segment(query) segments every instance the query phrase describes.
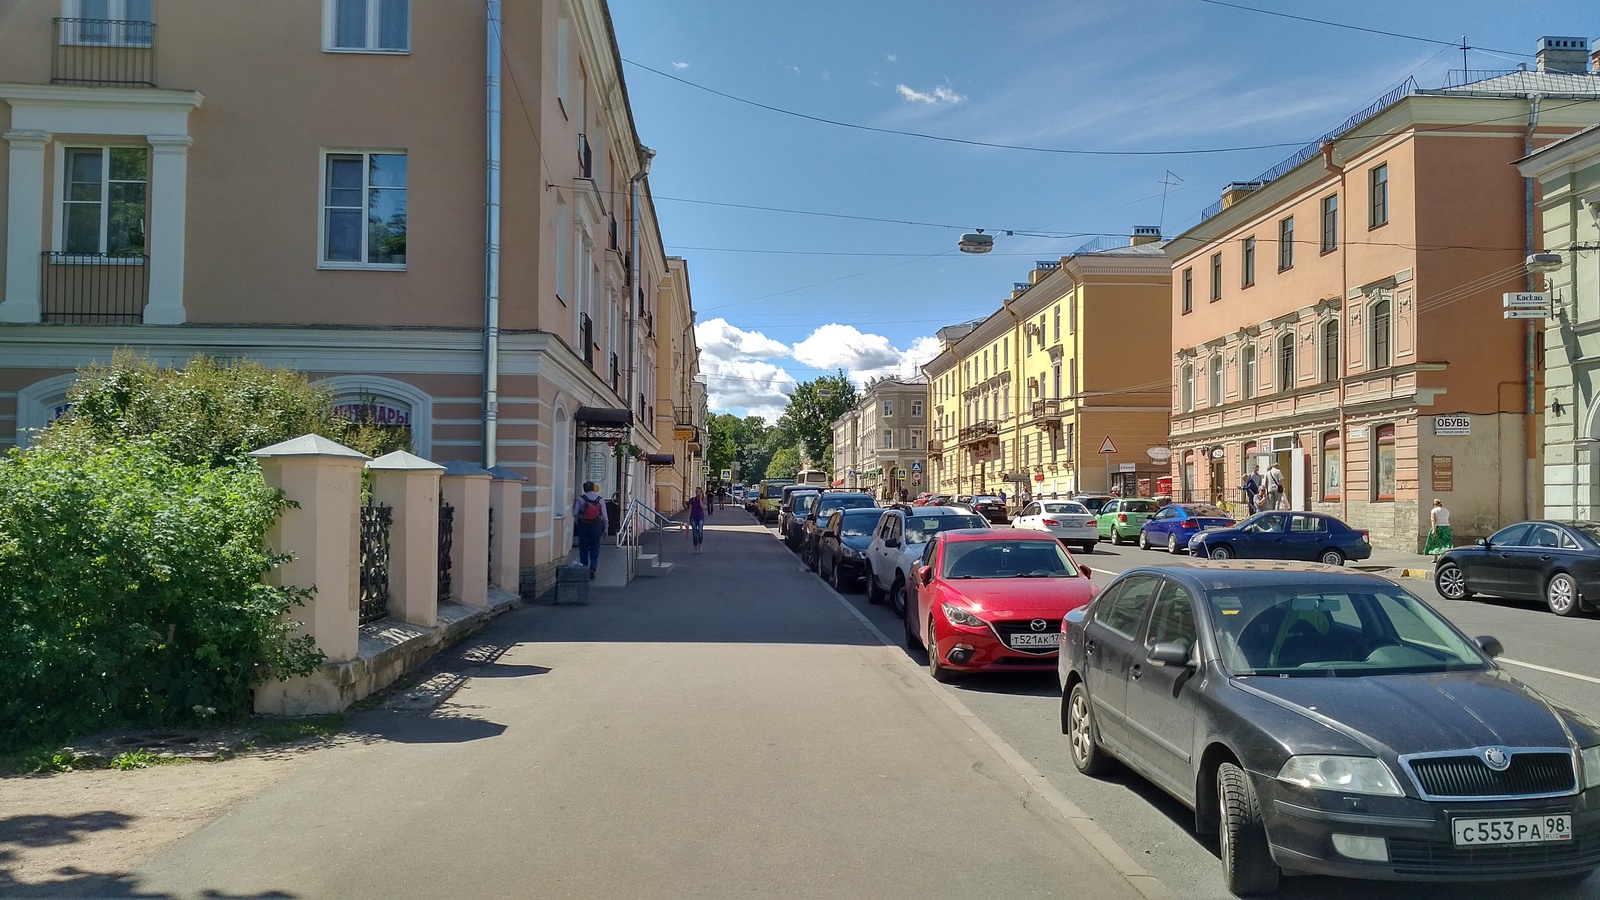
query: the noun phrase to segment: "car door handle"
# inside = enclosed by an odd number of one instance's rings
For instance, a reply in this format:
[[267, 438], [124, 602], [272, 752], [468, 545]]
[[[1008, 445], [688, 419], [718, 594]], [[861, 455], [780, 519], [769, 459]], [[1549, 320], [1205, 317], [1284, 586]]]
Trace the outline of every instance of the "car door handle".
[[1095, 652], [1097, 648], [1097, 642], [1093, 640], [1086, 640], [1084, 644], [1085, 652], [1087, 654], [1091, 654]]
[[1553, 557], [1547, 554], [1548, 555], [1541, 555], [1540, 558], [1541, 561], [1550, 561]]
[[1142, 669], [1139, 664], [1135, 664], [1130, 667], [1129, 674], [1130, 680], [1138, 681], [1142, 676]]

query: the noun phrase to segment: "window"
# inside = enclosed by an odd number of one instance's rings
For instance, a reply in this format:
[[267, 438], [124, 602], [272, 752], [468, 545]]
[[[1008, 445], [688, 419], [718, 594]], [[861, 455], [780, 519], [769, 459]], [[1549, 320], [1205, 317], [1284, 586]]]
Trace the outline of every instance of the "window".
[[922, 417], [923, 415], [923, 401], [919, 400], [911, 400], [910, 414], [913, 418]]
[[1372, 304], [1369, 314], [1371, 339], [1370, 368], [1382, 368], [1391, 365], [1391, 308], [1389, 299], [1383, 299]]
[[909, 435], [909, 449], [914, 450], [921, 449], [922, 445], [923, 433], [922, 429], [911, 429]]
[[1070, 462], [1074, 459], [1076, 446], [1075, 439], [1075, 423], [1068, 423], [1065, 429], [1065, 443], [1067, 460]]
[[1160, 643], [1180, 643], [1191, 649], [1195, 646], [1197, 635], [1192, 599], [1186, 590], [1176, 584], [1168, 582], [1152, 613], [1145, 643], [1148, 648]]
[[885, 430], [882, 435], [882, 449], [893, 449], [894, 445], [893, 436], [893, 431]]
[[1209, 372], [1209, 381], [1208, 390], [1210, 402], [1212, 406], [1220, 405], [1223, 401], [1224, 388], [1223, 373], [1223, 356], [1219, 353], [1214, 353], [1208, 362]]
[[1101, 600], [1096, 609], [1095, 621], [1112, 631], [1130, 639], [1134, 638], [1145, 612], [1162, 580], [1154, 576], [1132, 576], [1122, 581], [1120, 588], [1115, 597]]
[[564, 16], [558, 19], [556, 30], [556, 95], [564, 114], [570, 103], [569, 96], [569, 72], [570, 66], [569, 43], [570, 24]]
[[129, 47], [151, 47], [153, 34], [152, 0], [65, 0], [62, 5], [63, 20], [58, 41], [65, 46], [102, 45]]
[[1194, 368], [1192, 363], [1185, 363], [1180, 370], [1180, 412], [1188, 413], [1194, 411]]
[[322, 263], [338, 267], [364, 267], [377, 266], [400, 268], [406, 264], [407, 206], [407, 156], [403, 153], [329, 153], [325, 158], [325, 182]]
[[1009, 419], [1011, 409], [1010, 398], [1010, 387], [1009, 383], [1002, 386], [1002, 401], [1000, 409], [1000, 417], [1003, 419]]
[[408, 52], [410, 48], [410, 0], [325, 0], [325, 51], [379, 52]]
[[1338, 196], [1334, 194], [1323, 198], [1321, 202], [1321, 252], [1326, 253], [1337, 249], [1338, 243]]
[[1340, 373], [1339, 337], [1340, 337], [1339, 323], [1338, 319], [1331, 319], [1323, 323], [1321, 330], [1322, 372], [1322, 379], [1324, 383], [1330, 383], [1336, 381]]
[[1393, 425], [1386, 425], [1375, 429], [1374, 436], [1375, 451], [1374, 455], [1375, 463], [1373, 475], [1373, 499], [1391, 501], [1395, 499], [1396, 476], [1395, 429]]
[[1254, 236], [1243, 239], [1241, 249], [1241, 287], [1251, 287], [1255, 282], [1256, 240]]
[[148, 181], [148, 149], [140, 147], [76, 147], [66, 149], [60, 247], [65, 253], [131, 258], [142, 257], [146, 250]]
[[893, 416], [893, 401], [885, 399], [882, 403], [882, 417], [889, 418]]
[[1054, 341], [1058, 343], [1062, 341], [1061, 324], [1061, 308], [1059, 304], [1054, 307], [1054, 316], [1053, 320], [1054, 328]]
[[570, 294], [568, 284], [571, 263], [570, 258], [570, 221], [567, 204], [564, 199], [558, 195], [556, 203], [555, 254], [555, 289], [558, 299], [565, 303]]
[[1280, 271], [1292, 268], [1294, 263], [1294, 219], [1292, 216], [1279, 221], [1279, 257], [1278, 266]]
[[1241, 395], [1247, 399], [1254, 398], [1258, 379], [1257, 372], [1257, 352], [1253, 341], [1245, 344], [1241, 350], [1240, 387]]
[[1321, 443], [1321, 493], [1323, 501], [1335, 501], [1340, 499], [1342, 473], [1339, 432], [1335, 430], [1324, 433]]
[[1052, 396], [1058, 399], [1063, 396], [1062, 389], [1062, 379], [1061, 375], [1062, 371], [1060, 364], [1053, 366], [1053, 392]]
[[1369, 221], [1369, 228], [1375, 228], [1386, 224], [1388, 220], [1387, 165], [1383, 164], [1375, 167], [1369, 171], [1369, 198], [1370, 202]]
[[1295, 334], [1291, 331], [1281, 336], [1277, 343], [1278, 367], [1278, 390], [1285, 391], [1293, 389], [1295, 377]]
[[1210, 261], [1210, 301], [1214, 302], [1220, 300], [1222, 291], [1222, 254], [1219, 252], [1212, 255]]
[[1193, 308], [1193, 276], [1192, 267], [1183, 269], [1181, 283], [1181, 314], [1189, 314]]

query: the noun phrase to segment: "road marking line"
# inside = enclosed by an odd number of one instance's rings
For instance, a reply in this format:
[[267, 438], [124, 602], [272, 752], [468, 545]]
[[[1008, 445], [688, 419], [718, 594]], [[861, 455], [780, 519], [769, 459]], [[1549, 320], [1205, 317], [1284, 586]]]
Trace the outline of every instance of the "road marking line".
[[1122, 573], [1113, 571], [1090, 567], [1090, 571], [1097, 573], [1114, 577]]
[[1600, 678], [1566, 671], [1540, 665], [1503, 658], [1498, 658], [1497, 662], [1536, 670], [1547, 673], [1560, 675], [1600, 685]]
[[[1144, 868], [1091, 817], [1068, 798], [1012, 747], [997, 735], [950, 690], [934, 680], [924, 667], [912, 664], [909, 656], [901, 653], [896, 655], [900, 664], [941, 700], [1034, 791], [1061, 814], [1068, 825], [1146, 900], [1176, 900], [1176, 895]], [[824, 586], [853, 617], [887, 647], [900, 649], [899, 643], [892, 640], [846, 598], [823, 581]]]

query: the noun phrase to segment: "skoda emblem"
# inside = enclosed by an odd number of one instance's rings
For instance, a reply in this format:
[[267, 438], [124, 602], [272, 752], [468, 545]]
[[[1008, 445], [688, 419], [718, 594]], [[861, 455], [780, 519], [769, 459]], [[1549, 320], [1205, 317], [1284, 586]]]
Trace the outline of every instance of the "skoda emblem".
[[1048, 627], [1048, 622], [1044, 619], [1035, 619], [1030, 622], [1030, 629], [1035, 632], [1044, 632]]
[[1511, 760], [1510, 754], [1505, 749], [1498, 747], [1490, 747], [1484, 749], [1481, 754], [1484, 762], [1490, 769], [1497, 771], [1504, 771], [1509, 768]]

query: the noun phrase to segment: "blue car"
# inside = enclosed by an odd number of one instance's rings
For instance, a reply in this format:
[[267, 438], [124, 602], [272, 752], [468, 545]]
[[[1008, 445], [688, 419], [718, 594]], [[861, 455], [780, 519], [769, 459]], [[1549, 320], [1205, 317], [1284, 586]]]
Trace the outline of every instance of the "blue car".
[[1315, 561], [1330, 565], [1341, 565], [1347, 560], [1359, 561], [1370, 557], [1372, 551], [1367, 531], [1354, 529], [1335, 517], [1311, 512], [1272, 511], [1257, 514], [1234, 526], [1201, 531], [1190, 538], [1188, 548], [1193, 556], [1222, 560], [1235, 558]]
[[1138, 541], [1139, 548], [1147, 550], [1163, 546], [1169, 553], [1178, 554], [1188, 548], [1191, 536], [1205, 528], [1230, 526], [1234, 524], [1232, 517], [1225, 511], [1208, 503], [1180, 502], [1166, 505], [1145, 522], [1140, 531]]

